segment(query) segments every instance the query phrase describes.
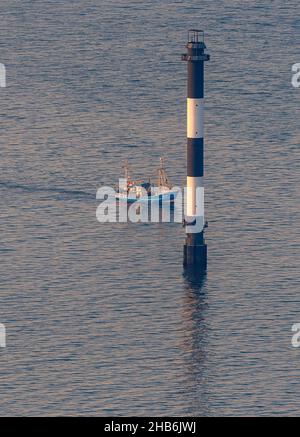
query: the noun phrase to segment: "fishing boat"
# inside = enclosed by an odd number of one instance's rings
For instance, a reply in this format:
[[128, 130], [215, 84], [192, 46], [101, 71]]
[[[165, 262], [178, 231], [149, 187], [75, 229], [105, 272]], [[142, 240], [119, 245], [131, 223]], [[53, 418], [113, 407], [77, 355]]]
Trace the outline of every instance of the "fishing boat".
[[116, 198], [130, 203], [138, 201], [141, 202], [165, 202], [174, 203], [176, 197], [178, 193], [179, 189], [172, 189], [172, 187], [167, 176], [163, 158], [160, 158], [160, 166], [157, 171], [158, 178], [157, 185], [152, 184], [150, 179], [146, 180], [132, 180], [131, 173], [128, 162], [127, 160], [123, 166], [125, 177], [121, 181], [116, 192]]

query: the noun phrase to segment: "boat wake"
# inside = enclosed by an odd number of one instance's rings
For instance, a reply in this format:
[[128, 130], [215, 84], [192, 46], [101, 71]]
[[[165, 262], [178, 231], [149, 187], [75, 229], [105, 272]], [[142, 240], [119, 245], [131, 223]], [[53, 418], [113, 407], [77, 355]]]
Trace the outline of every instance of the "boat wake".
[[76, 197], [91, 198], [95, 199], [95, 195], [81, 190], [70, 190], [62, 188], [56, 187], [42, 187], [34, 185], [26, 184], [22, 184], [11, 181], [0, 181], [0, 188], [4, 189], [17, 190], [24, 191], [30, 193], [38, 193], [38, 192], [47, 194], [47, 193], [51, 194], [55, 194], [65, 196]]

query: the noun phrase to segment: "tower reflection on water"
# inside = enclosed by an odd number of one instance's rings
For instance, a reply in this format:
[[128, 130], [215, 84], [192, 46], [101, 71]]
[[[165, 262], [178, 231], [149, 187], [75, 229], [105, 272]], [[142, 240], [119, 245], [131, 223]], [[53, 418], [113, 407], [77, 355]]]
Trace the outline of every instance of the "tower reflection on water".
[[189, 391], [191, 402], [190, 408], [194, 415], [197, 412], [203, 416], [209, 415], [209, 402], [207, 394], [206, 379], [204, 373], [206, 368], [208, 344], [208, 321], [206, 317], [208, 302], [206, 290], [207, 288], [207, 273], [200, 268], [195, 268], [195, 266], [189, 266], [184, 268], [183, 274], [184, 282], [183, 320], [185, 335], [184, 344], [184, 348], [186, 359], [186, 366], [188, 374], [187, 388]]

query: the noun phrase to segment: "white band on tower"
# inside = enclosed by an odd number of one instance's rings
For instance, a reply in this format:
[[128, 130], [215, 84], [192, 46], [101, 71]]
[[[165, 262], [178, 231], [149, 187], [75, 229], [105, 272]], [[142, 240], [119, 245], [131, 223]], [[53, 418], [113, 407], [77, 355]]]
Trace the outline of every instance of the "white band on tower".
[[188, 98], [187, 101], [187, 138], [204, 138], [204, 99], [200, 99]]
[[191, 177], [187, 176], [187, 196], [186, 209], [186, 213], [187, 217], [200, 216], [204, 217], [204, 190], [203, 177]]

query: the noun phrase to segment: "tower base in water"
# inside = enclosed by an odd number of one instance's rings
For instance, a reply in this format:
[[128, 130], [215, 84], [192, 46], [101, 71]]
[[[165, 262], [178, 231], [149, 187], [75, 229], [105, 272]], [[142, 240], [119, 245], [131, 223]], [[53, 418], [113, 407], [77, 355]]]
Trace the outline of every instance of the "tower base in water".
[[207, 246], [204, 239], [203, 233], [198, 234], [187, 234], [186, 241], [184, 245], [184, 251], [183, 264], [185, 267], [189, 267], [203, 271], [207, 271]]

